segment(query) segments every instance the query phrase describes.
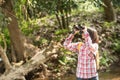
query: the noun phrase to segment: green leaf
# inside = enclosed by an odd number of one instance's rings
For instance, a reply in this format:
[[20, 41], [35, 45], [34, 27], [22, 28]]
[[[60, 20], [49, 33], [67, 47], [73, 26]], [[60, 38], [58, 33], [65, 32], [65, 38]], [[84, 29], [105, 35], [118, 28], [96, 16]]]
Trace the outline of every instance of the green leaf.
[[66, 65], [66, 63], [60, 60], [57, 60], [61, 63], [59, 64]]

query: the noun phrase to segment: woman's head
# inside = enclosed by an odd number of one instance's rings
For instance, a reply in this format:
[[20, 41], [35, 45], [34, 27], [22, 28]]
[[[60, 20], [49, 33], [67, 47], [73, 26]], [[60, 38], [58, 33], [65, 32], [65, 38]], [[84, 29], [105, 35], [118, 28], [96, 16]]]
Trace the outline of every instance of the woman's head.
[[[98, 43], [99, 40], [97, 31], [95, 29], [91, 28], [87, 28], [87, 30], [92, 40], [92, 43]], [[82, 38], [84, 38], [84, 34], [82, 34]]]
[[92, 28], [87, 28], [87, 30], [92, 40], [92, 43], [98, 43], [99, 41], [98, 34], [96, 30]]

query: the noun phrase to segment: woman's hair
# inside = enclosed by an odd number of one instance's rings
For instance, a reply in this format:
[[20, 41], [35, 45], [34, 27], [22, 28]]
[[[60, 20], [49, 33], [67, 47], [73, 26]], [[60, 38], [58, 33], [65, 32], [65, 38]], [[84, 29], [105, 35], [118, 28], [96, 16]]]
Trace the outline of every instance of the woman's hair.
[[98, 34], [96, 30], [92, 28], [87, 28], [87, 30], [92, 40], [92, 43], [98, 43], [99, 41]]

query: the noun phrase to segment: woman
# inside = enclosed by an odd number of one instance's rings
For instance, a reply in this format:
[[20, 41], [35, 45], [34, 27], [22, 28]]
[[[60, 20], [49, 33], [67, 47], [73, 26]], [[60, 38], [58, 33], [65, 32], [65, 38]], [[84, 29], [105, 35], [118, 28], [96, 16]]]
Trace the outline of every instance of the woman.
[[98, 80], [98, 74], [97, 72], [95, 59], [94, 54], [95, 56], [98, 51], [98, 36], [97, 31], [91, 28], [87, 28], [85, 27], [82, 31], [82, 37], [84, 40], [84, 42], [80, 42], [72, 43], [72, 39], [75, 37], [73, 36], [79, 32], [81, 31], [74, 29], [74, 32], [69, 35], [70, 36], [66, 38], [64, 43], [64, 47], [70, 50], [71, 51], [78, 53], [78, 61], [77, 65], [76, 74], [77, 80]]

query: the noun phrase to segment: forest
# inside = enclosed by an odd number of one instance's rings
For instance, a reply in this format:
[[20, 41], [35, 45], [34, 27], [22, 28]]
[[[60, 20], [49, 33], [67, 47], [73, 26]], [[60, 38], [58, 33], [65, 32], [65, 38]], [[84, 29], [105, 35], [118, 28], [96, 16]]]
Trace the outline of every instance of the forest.
[[[76, 80], [76, 72], [77, 62], [78, 58], [76, 53], [70, 51], [63, 46], [63, 44], [68, 35], [72, 33], [74, 25], [83, 24], [88, 27], [95, 28], [99, 36], [99, 58], [98, 56], [99, 62], [99, 80], [120, 80], [120, 0], [0, 0], [0, 80]], [[79, 34], [74, 36], [73, 42], [80, 42], [81, 38]]]

